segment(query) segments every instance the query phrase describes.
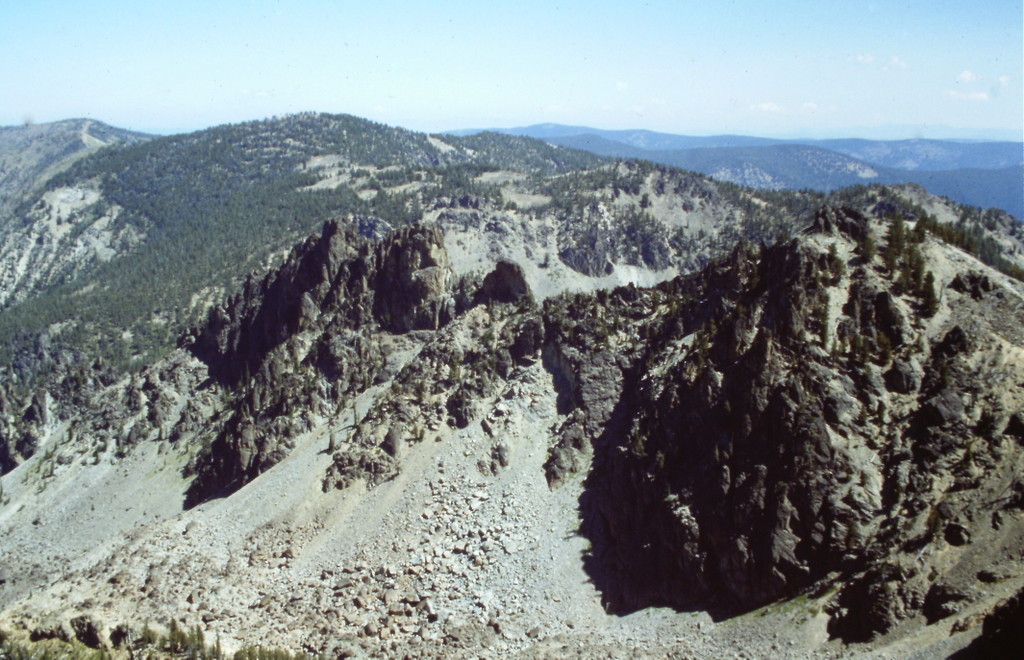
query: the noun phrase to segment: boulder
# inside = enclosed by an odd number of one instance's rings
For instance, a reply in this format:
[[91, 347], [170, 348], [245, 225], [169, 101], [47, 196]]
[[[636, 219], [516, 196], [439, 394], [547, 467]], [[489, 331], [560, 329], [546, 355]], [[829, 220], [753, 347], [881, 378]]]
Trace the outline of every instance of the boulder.
[[476, 303], [498, 302], [503, 303], [510, 303], [524, 300], [532, 302], [533, 297], [523, 269], [519, 264], [502, 259], [485, 278], [476, 296]]
[[965, 415], [965, 407], [961, 396], [952, 388], [946, 387], [925, 402], [919, 412], [919, 419], [923, 426], [928, 427], [942, 426], [963, 419]]
[[922, 611], [930, 624], [953, 615], [962, 610], [963, 602], [970, 599], [970, 595], [963, 590], [942, 583], [937, 583], [932, 585], [927, 593]]
[[81, 615], [71, 619], [70, 624], [76, 639], [89, 648], [98, 649], [103, 646], [103, 642], [99, 625], [90, 615]]
[[884, 375], [886, 385], [890, 391], [902, 394], [907, 394], [916, 391], [921, 385], [921, 375], [912, 360], [900, 358], [894, 361], [892, 366]]
[[398, 424], [390, 427], [381, 445], [381, 447], [386, 453], [395, 458], [400, 458], [404, 455], [406, 446], [406, 441], [402, 427]]

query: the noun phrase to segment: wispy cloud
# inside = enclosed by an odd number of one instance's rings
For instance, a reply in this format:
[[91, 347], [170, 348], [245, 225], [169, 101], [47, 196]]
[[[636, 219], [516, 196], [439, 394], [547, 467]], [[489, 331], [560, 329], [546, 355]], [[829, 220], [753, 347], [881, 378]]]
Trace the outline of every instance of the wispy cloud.
[[760, 102], [750, 106], [750, 109], [756, 112], [775, 114], [780, 114], [785, 112], [785, 108], [774, 102]]
[[785, 105], [772, 101], [766, 101], [753, 104], [747, 107], [751, 112], [762, 114], [782, 115], [793, 116], [832, 112], [838, 109], [833, 105], [825, 105], [812, 101], [807, 101], [793, 105]]
[[907, 61], [897, 56], [891, 56], [887, 59], [875, 55], [870, 53], [862, 53], [854, 56], [847, 57], [847, 61], [863, 65], [876, 65], [880, 64], [879, 69], [884, 72], [899, 69], [906, 69], [910, 66]]
[[999, 85], [1002, 87], [1007, 87], [1010, 82], [1010, 76], [1006, 75], [1000, 75], [998, 78]]
[[957, 82], [964, 83], [972, 83], [981, 80], [979, 76], [973, 72], [969, 70], [963, 70], [956, 78]]
[[951, 98], [957, 100], [987, 102], [991, 98], [989, 93], [984, 91], [969, 91], [947, 90], [946, 95]]

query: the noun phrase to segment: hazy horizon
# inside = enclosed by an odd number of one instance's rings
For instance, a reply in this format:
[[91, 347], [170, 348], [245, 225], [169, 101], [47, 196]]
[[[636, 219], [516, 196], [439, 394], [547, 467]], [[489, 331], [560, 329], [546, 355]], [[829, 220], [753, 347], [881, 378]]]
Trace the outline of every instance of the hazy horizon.
[[[609, 128], [597, 126], [578, 126], [583, 129], [602, 131], [645, 131], [653, 133], [691, 137], [709, 137], [730, 136], [764, 138], [778, 140], [826, 140], [859, 139], [875, 141], [941, 140], [953, 142], [1024, 142], [1024, 131], [992, 129], [981, 130], [959, 129], [944, 126], [930, 127], [924, 132], [917, 127], [886, 126], [819, 133], [812, 131], [805, 133], [796, 132], [787, 134], [759, 134], [718, 131], [686, 132], [655, 131], [643, 126], [633, 126], [626, 128]], [[0, 125], [0, 129], [59, 123], [65, 121], [85, 120], [96, 121], [115, 127], [160, 137], [197, 132], [220, 125], [272, 120], [276, 118], [307, 112], [331, 114], [353, 114], [342, 111], [328, 111], [310, 110], [263, 117], [254, 117], [205, 126], [175, 130], [155, 130], [114, 124], [101, 117], [67, 117], [38, 122], [31, 118], [25, 118], [19, 123]], [[428, 131], [384, 122], [371, 117], [360, 118], [412, 131], [433, 134], [460, 134], [470, 132], [497, 131], [512, 131], [546, 125], [568, 127], [577, 126], [552, 122], [524, 122], [510, 126], [462, 127]]]
[[100, 0], [84, 8], [69, 0], [10, 6], [0, 27], [0, 126], [86, 117], [128, 129], [163, 135], [305, 111], [345, 113], [417, 131], [436, 132], [475, 128], [505, 128], [549, 123], [694, 135], [736, 134], [786, 138], [859, 137], [1024, 140], [1024, 8], [1018, 0], [1000, 0], [967, 6], [914, 0], [900, 3], [783, 1], [778, 3], [564, 2], [554, 6], [532, 0], [484, 5], [459, 0], [428, 3], [351, 3], [320, 0], [153, 4]]

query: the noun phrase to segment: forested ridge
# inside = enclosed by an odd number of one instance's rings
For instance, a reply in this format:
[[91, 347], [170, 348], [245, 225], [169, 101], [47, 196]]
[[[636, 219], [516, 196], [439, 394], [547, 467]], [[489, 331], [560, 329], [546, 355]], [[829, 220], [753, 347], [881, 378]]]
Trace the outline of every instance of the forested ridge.
[[[1009, 232], [1021, 240], [1022, 228], [997, 212], [961, 206], [959, 222], [944, 224], [880, 186], [855, 187], [832, 192], [754, 190], [646, 161], [616, 161], [527, 138], [496, 133], [430, 136], [346, 115], [304, 113], [108, 147], [78, 161], [49, 179], [42, 193], [84, 187], [98, 190], [98, 198], [69, 231], [80, 234], [97, 218], [112, 217], [117, 228], [130, 228], [138, 240], [121, 248], [114, 257], [70, 273], [20, 303], [0, 311], [0, 362], [12, 381], [27, 384], [55, 360], [90, 363], [98, 356], [119, 370], [143, 366], [175, 345], [179, 334], [253, 271], [260, 271], [331, 217], [359, 217], [382, 232], [419, 220], [425, 212], [452, 201], [508, 211], [525, 223], [551, 222], [560, 228], [560, 259], [571, 268], [593, 277], [606, 274], [610, 261], [657, 270], [671, 266], [700, 267], [741, 240], [771, 243], [806, 224], [825, 202], [867, 208], [884, 201], [888, 213], [921, 220], [932, 232], [1019, 278], [1020, 268], [992, 236]], [[663, 222], [657, 207], [671, 197], [675, 214], [718, 214], [716, 231]], [[24, 223], [38, 221], [39, 195], [20, 204], [12, 217]], [[505, 194], [511, 189], [527, 194], [534, 201], [522, 209]]]
[[[61, 344], [103, 353], [126, 366], [166, 349], [197, 311], [191, 303], [192, 296], [206, 287], [229, 287], [268, 258], [314, 230], [327, 218], [343, 214], [370, 215], [399, 226], [419, 217], [421, 193], [386, 191], [413, 181], [428, 186], [431, 195], [461, 195], [476, 191], [471, 180], [482, 171], [507, 168], [543, 175], [598, 163], [600, 158], [550, 146], [538, 141], [492, 134], [461, 138], [445, 137], [447, 144], [432, 143], [429, 137], [350, 116], [307, 113], [286, 117], [217, 127], [191, 134], [171, 136], [126, 147], [111, 147], [81, 161], [49, 180], [46, 191], [90, 182], [99, 186], [103, 197], [90, 212], [96, 218], [115, 205], [122, 208], [116, 222], [131, 225], [146, 236], [139, 246], [0, 315], [0, 336], [10, 338], [6, 358], [19, 353], [33, 363], [34, 339], [45, 328], [71, 318], [78, 322], [61, 333]], [[312, 157], [338, 155], [348, 164], [378, 169], [367, 175], [364, 186], [375, 194], [358, 196], [351, 186], [310, 188], [319, 178], [304, 167]], [[32, 200], [23, 203], [16, 214], [27, 218]], [[131, 329], [126, 342], [120, 338], [124, 329]]]

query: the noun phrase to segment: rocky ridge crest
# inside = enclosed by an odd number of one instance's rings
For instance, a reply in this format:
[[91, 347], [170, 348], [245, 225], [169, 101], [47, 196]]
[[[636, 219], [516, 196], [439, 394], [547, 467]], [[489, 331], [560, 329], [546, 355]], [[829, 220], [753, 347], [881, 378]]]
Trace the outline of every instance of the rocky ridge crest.
[[[546, 478], [552, 503], [578, 491], [579, 534], [590, 544], [581, 562], [607, 610], [623, 613], [661, 604], [730, 618], [796, 596], [820, 601], [831, 637], [848, 642], [869, 641], [951, 619], [965, 631], [978, 624], [988, 585], [1020, 579], [1021, 520], [1024, 356], [1019, 285], [927, 236], [904, 235], [898, 252], [895, 226], [850, 209], [826, 207], [806, 233], [785, 244], [756, 247], [744, 243], [699, 273], [659, 284], [535, 299], [523, 267], [502, 261], [486, 277], [454, 276], [439, 227], [418, 224], [371, 242], [340, 221], [300, 245], [277, 271], [247, 284], [186, 336], [172, 358], [122, 383], [106, 385], [70, 425], [42, 397], [19, 412], [37, 424], [57, 478], [87, 462], [111, 466], [153, 448], [190, 457], [183, 502], [198, 521], [235, 497], [259, 497], [257, 478], [301, 464], [291, 458], [306, 444], [323, 438], [323, 470], [300, 475], [327, 498], [368, 489], [392, 493], [430, 463], [432, 503], [455, 497], [473, 513], [522, 471], [530, 447], [516, 426], [535, 415], [545, 458], [529, 469]], [[383, 595], [382, 629], [342, 607], [370, 651], [386, 640], [433, 648], [428, 597]], [[394, 544], [388, 552], [402, 567], [351, 568], [368, 587], [404, 576], [424, 591], [439, 593], [436, 570]], [[456, 581], [470, 578], [443, 555], [445, 529], [431, 503], [412, 525], [416, 557], [434, 540]], [[491, 539], [466, 542], [467, 531], [449, 550], [459, 557], [473, 547], [475, 568], [498, 564]], [[429, 458], [442, 450], [473, 466], [473, 477], [451, 475]], [[298, 622], [314, 614], [290, 605], [280, 614]], [[297, 553], [284, 545], [274, 551], [284, 567]], [[553, 409], [541, 415], [532, 409], [550, 392]], [[91, 457], [77, 457], [81, 437], [96, 448]], [[454, 525], [457, 513], [446, 503], [441, 520]], [[242, 537], [277, 539], [268, 527]], [[302, 534], [330, 533], [321, 519]], [[252, 556], [251, 567], [272, 560]]]

